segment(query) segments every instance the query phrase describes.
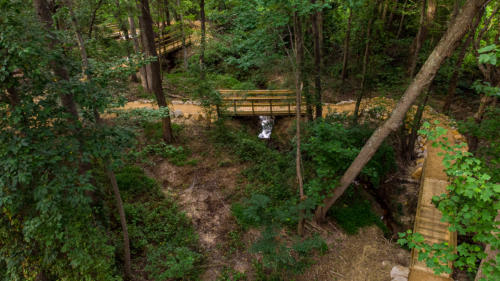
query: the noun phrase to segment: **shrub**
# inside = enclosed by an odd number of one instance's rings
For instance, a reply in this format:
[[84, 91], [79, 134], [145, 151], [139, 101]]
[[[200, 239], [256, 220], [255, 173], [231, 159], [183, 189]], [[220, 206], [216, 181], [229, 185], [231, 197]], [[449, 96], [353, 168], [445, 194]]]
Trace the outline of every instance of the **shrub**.
[[196, 165], [198, 161], [192, 160], [187, 160], [191, 153], [189, 150], [185, 149], [181, 146], [176, 146], [168, 144], [162, 142], [157, 144], [145, 146], [138, 156], [153, 155], [158, 155], [169, 160], [173, 164], [177, 166], [183, 166], [187, 164]]
[[[305, 190], [308, 196], [314, 199], [317, 203], [321, 202], [325, 194], [335, 188], [341, 175], [349, 166], [358, 154], [361, 148], [373, 131], [366, 125], [361, 125], [350, 127], [340, 123], [331, 123], [321, 120], [313, 123], [308, 127], [302, 148], [306, 172], [306, 178], [310, 179], [305, 184]], [[394, 153], [392, 147], [385, 143], [383, 143], [374, 156], [361, 172], [359, 178], [363, 181], [371, 183], [374, 187], [378, 187], [383, 177], [395, 168]]]
[[370, 202], [362, 197], [359, 193], [349, 189], [342, 197], [339, 202], [330, 209], [329, 213], [344, 230], [349, 234], [356, 234], [360, 228], [374, 224], [381, 228], [384, 234], [388, 234], [389, 230], [383, 223], [377, 215], [372, 211]]
[[[151, 143], [157, 143], [162, 142], [162, 122], [144, 122], [143, 124], [144, 134], [145, 138]], [[184, 129], [183, 125], [178, 124], [174, 123], [171, 123], [172, 132], [174, 137], [178, 137], [183, 129]]]
[[137, 197], [145, 193], [155, 192], [159, 190], [157, 183], [152, 179], [146, 176], [141, 168], [134, 166], [125, 166], [116, 173], [116, 179], [124, 200], [125, 201], [130, 198]]

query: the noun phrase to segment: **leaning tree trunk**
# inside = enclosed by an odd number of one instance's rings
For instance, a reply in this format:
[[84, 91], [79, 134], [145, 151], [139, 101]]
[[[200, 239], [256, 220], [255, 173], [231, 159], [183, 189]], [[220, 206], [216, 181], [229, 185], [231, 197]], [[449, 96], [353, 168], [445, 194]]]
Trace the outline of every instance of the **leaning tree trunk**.
[[373, 156], [386, 137], [400, 126], [406, 113], [416, 99], [425, 88], [429, 86], [444, 60], [450, 55], [469, 28], [472, 22], [474, 17], [488, 0], [468, 0], [464, 5], [461, 11], [441, 39], [399, 101], [388, 120], [375, 131], [363, 147], [358, 155], [341, 178], [339, 184], [334, 191], [324, 200], [322, 205], [317, 208], [315, 218], [318, 221], [324, 221], [327, 212], [330, 208], [345, 191], [351, 183], [358, 175], [363, 168]]
[[[112, 186], [119, 214], [124, 244], [125, 277], [130, 280], [132, 278], [131, 265], [130, 245], [126, 218], [120, 193], [117, 183], [115, 174], [111, 167], [110, 159], [105, 161], [105, 170]], [[70, 14], [71, 21], [77, 38], [82, 61], [82, 71], [86, 80], [92, 79], [88, 67], [89, 67], [88, 56], [82, 34], [72, 8], [72, 4], [71, 0], [65, 0]], [[94, 113], [95, 121], [98, 126], [102, 126], [103, 123], [97, 110], [94, 108]]]
[[[313, 15], [312, 20], [313, 26], [314, 48], [314, 53], [315, 81], [315, 118], [322, 118], [322, 95], [321, 74], [321, 51], [320, 28], [320, 24], [319, 22], [321, 18], [320, 14], [323, 12], [317, 10]], [[317, 1], [312, 0], [313, 5]]]
[[[137, 36], [136, 28], [135, 23], [133, 16], [129, 16], [128, 18], [131, 35], [135, 52], [138, 53], [141, 51], [139, 40]], [[147, 71], [145, 66], [141, 66], [139, 70], [139, 72], [141, 80], [141, 84], [143, 88], [147, 91], [148, 91]]]
[[[147, 57], [157, 57], [154, 39], [154, 35], [152, 26], [153, 22], [150, 13], [149, 0], [139, 0], [141, 10], [140, 19], [144, 40], [143, 40], [145, 52]], [[168, 109], [168, 107], [162, 87], [162, 79], [160, 73], [160, 65], [157, 59], [149, 63], [148, 80], [151, 79], [152, 90], [155, 95], [159, 107]], [[171, 127], [171, 122], [169, 114], [166, 116], [162, 117], [162, 124], [163, 138], [166, 143], [171, 143], [173, 139]]]
[[345, 80], [347, 77], [348, 58], [349, 54], [350, 40], [351, 29], [352, 21], [352, 9], [350, 6], [349, 9], [348, 23], [347, 26], [346, 35], [344, 43], [344, 50], [342, 68], [341, 77], [342, 81], [342, 85], [344, 85]]

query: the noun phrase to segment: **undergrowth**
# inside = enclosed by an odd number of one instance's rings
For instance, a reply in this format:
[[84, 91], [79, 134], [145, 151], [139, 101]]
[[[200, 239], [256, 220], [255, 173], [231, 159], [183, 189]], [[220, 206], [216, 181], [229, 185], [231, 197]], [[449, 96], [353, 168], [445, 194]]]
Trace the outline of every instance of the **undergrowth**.
[[[243, 163], [249, 164], [242, 172], [242, 176], [250, 183], [247, 187], [243, 199], [232, 205], [232, 212], [240, 226], [244, 229], [255, 227], [261, 229], [261, 237], [250, 247], [252, 252], [261, 254], [262, 258], [255, 267], [267, 276], [265, 280], [280, 280], [290, 278], [290, 274], [301, 273], [311, 262], [310, 258], [313, 253], [326, 251], [326, 245], [321, 238], [313, 236], [300, 239], [295, 234], [295, 230], [301, 210], [305, 211], [306, 218], [310, 218], [313, 211], [330, 190], [336, 187], [340, 177], [359, 152], [361, 148], [374, 130], [367, 124], [351, 126], [346, 117], [337, 116], [326, 121], [312, 122], [305, 127], [302, 155], [304, 166], [305, 190], [308, 196], [305, 201], [299, 202], [295, 179], [295, 158], [293, 145], [289, 146], [288, 150], [282, 151], [270, 148], [267, 143], [249, 134], [244, 130], [230, 130], [223, 125], [223, 121], [218, 122], [212, 132], [212, 140], [219, 146], [229, 150]], [[350, 191], [332, 208], [330, 213], [349, 234], [355, 234], [359, 228], [374, 224], [378, 225], [385, 233], [389, 230], [373, 212], [369, 201], [364, 200], [357, 194]], [[359, 180], [364, 183], [377, 188], [384, 176], [395, 168], [394, 153], [391, 147], [384, 143], [375, 156], [362, 171]]]
[[329, 210], [328, 215], [334, 218], [337, 223], [349, 234], [357, 234], [359, 229], [366, 226], [377, 225], [385, 234], [389, 234], [389, 230], [379, 217], [379, 216], [372, 211], [370, 201], [364, 198], [360, 193], [360, 192], [350, 187], [333, 207]]
[[[126, 216], [130, 241], [131, 255], [133, 260], [132, 264], [141, 265], [141, 268], [135, 268], [136, 272], [147, 272], [149, 278], [155, 280], [179, 279], [188, 280], [196, 280], [199, 273], [198, 265], [202, 262], [202, 255], [199, 250], [197, 236], [188, 218], [179, 209], [172, 199], [164, 196], [155, 180], [147, 177], [141, 168], [134, 166], [125, 166], [116, 172], [117, 183], [120, 189]], [[122, 246], [122, 233], [117, 212], [115, 210], [115, 200], [111, 193], [105, 176], [99, 172], [95, 172], [99, 181], [104, 185], [103, 194], [105, 201], [103, 211], [111, 215], [107, 220], [112, 226], [115, 243], [118, 245], [119, 251], [123, 251]]]

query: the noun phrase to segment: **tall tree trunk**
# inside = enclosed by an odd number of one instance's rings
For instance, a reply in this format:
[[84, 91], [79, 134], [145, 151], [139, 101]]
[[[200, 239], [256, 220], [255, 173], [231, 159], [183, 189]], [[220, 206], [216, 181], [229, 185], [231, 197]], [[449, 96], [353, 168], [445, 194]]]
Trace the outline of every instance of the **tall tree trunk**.
[[[315, 77], [315, 118], [322, 118], [322, 95], [321, 74], [321, 52], [320, 29], [320, 24], [319, 22], [321, 18], [320, 14], [323, 12], [317, 11], [313, 13], [312, 21], [313, 25], [314, 49], [314, 55]], [[312, 0], [313, 5], [317, 1]]]
[[393, 25], [392, 24], [394, 17], [394, 12], [396, 8], [397, 10], [398, 0], [391, 0], [390, 7], [389, 5], [390, 13], [387, 22], [385, 24], [386, 27], [389, 28]]
[[188, 68], [187, 46], [186, 45], [186, 36], [184, 28], [183, 11], [181, 7], [180, 0], [177, 0], [177, 7], [180, 19], [180, 27], [182, 44], [183, 60], [183, 68], [186, 72]]
[[[129, 16], [128, 18], [130, 29], [132, 39], [133, 43], [134, 51], [137, 53], [141, 52], [140, 44], [139, 41], [136, 30], [135, 22], [133, 16]], [[148, 89], [148, 85], [146, 68], [147, 67], [143, 66], [139, 69], [140, 78], [142, 87], [147, 91]]]
[[[168, 0], [164, 0], [165, 13], [166, 21], [167, 26], [171, 26], [171, 21], [170, 12], [168, 4]], [[179, 1], [177, 1], [178, 6], [179, 5]]]
[[419, 27], [418, 31], [411, 48], [411, 52], [409, 68], [408, 73], [409, 71], [409, 77], [412, 78], [414, 74], [416, 67], [418, 59], [418, 55], [420, 50], [423, 39], [423, 29], [425, 28], [425, 24], [426, 6], [427, 0], [422, 0], [421, 5], [421, 11], [420, 16]]
[[200, 10], [201, 30], [201, 48], [200, 61], [200, 65], [202, 77], [202, 79], [205, 79], [205, 58], [206, 38], [206, 27], [205, 6], [205, 0], [200, 0]]
[[475, 19], [471, 29], [466, 40], [464, 41], [462, 45], [455, 64], [454, 71], [450, 80], [446, 98], [442, 109], [445, 114], [450, 111], [451, 104], [455, 94], [457, 86], [461, 71], [461, 67], [465, 57], [467, 50], [473, 41], [476, 30], [484, 13], [484, 8], [478, 15]]
[[[148, 38], [144, 31], [146, 30], [146, 22], [145, 24], [144, 19], [141, 15], [137, 18], [139, 18], [139, 26], [141, 31], [139, 37], [140, 35], [140, 40], [142, 47], [142, 49], [146, 57], [152, 56], [151, 55], [149, 50], [149, 55], [148, 52], [148, 47], [147, 47], [150, 43], [148, 42]], [[153, 79], [152, 77], [153, 75], [151, 67], [151, 64], [147, 64], [146, 66], [145, 64], [145, 72], [147, 79], [146, 78], [147, 83], [147, 87], [144, 89], [148, 92], [153, 92]], [[141, 4], [142, 6], [141, 2], [136, 2], [138, 10], [142, 12]], [[151, 18], [151, 23], [150, 23], [153, 40], [154, 44], [154, 33], [152, 27], [153, 23]], [[156, 46], [153, 44], [154, 46], [153, 48], [156, 55]]]
[[371, 39], [371, 34], [373, 23], [375, 19], [375, 13], [373, 13], [370, 19], [367, 27], [366, 38], [365, 48], [364, 53], [362, 71], [362, 76], [360, 86], [360, 91], [357, 97], [355, 108], [353, 116], [354, 123], [357, 123], [359, 115], [359, 111], [361, 102], [365, 92], [366, 86], [366, 79], [369, 56]]
[[345, 80], [347, 77], [348, 73], [347, 69], [348, 65], [348, 59], [349, 53], [350, 39], [352, 20], [352, 9], [353, 8], [349, 7], [349, 11], [348, 22], [346, 32], [346, 36], [344, 42], [344, 50], [342, 68], [341, 77], [342, 81], [342, 85], [344, 85]]
[[385, 22], [386, 17], [389, 4], [389, 0], [385, 0], [383, 4], [383, 9], [381, 19], [384, 24]]
[[91, 14], [91, 18], [89, 28], [88, 37], [91, 38], [92, 36], [93, 28], [95, 23], [96, 15], [97, 17], [97, 12], [100, 7], [102, 4], [103, 0], [99, 0], [94, 10], [93, 10]]
[[415, 144], [417, 139], [418, 133], [418, 131], [420, 128], [424, 110], [430, 95], [431, 89], [433, 87], [429, 87], [426, 94], [425, 95], [423, 100], [419, 106], [416, 113], [415, 113], [411, 130], [411, 133], [409, 137], [408, 142], [406, 153], [407, 160], [410, 160], [415, 158]]
[[[301, 83], [303, 83], [302, 76], [302, 69], [304, 62], [304, 53], [303, 49], [304, 45], [303, 40], [303, 33], [301, 20], [299, 15], [296, 12], [294, 16], [295, 38], [296, 60], [295, 78], [296, 98], [296, 169], [297, 181], [299, 189], [300, 201], [303, 201], [305, 198], [303, 187], [302, 171], [301, 162], [301, 133], [300, 129], [301, 115], [301, 95], [302, 87]], [[304, 210], [300, 210], [299, 217], [298, 227], [297, 231], [300, 236], [303, 236], [304, 232]]]
[[[59, 43], [60, 43], [52, 29], [53, 24], [52, 15], [46, 0], [32, 0], [39, 20], [44, 27], [50, 39], [49, 42], [49, 47], [54, 50]], [[61, 101], [65, 109], [73, 118], [75, 122], [79, 119], [79, 117], [76, 104], [71, 93], [61, 95]], [[54, 72], [56, 76], [63, 80], [69, 80], [69, 75], [66, 69], [59, 64], [55, 61], [50, 61], [50, 65]]]
[[397, 39], [399, 39], [400, 36], [402, 31], [403, 25], [404, 20], [406, 12], [406, 8], [408, 0], [405, 0], [405, 1], [402, 8], [402, 12], [401, 16], [397, 33], [396, 38]]
[[[118, 209], [122, 228], [122, 232], [124, 243], [124, 245], [125, 277], [130, 280], [132, 276], [131, 270], [131, 266], [130, 245], [127, 225], [124, 208], [114, 172], [111, 167], [110, 160], [106, 160], [105, 165], [106, 173], [113, 188], [114, 194]], [[92, 79], [91, 75], [88, 69], [89, 65], [87, 53], [84, 41], [77, 21], [73, 11], [72, 0], [66, 0], [66, 4], [69, 10], [72, 24], [77, 38], [82, 61], [82, 72], [84, 73], [84, 77], [89, 80]], [[98, 126], [102, 126], [103, 123], [97, 110], [94, 109], [94, 113], [95, 121]]]
[[[154, 35], [152, 25], [153, 25], [151, 15], [150, 16], [149, 0], [139, 0], [141, 13], [140, 16], [140, 22], [142, 22], [142, 32], [144, 35], [144, 47], [147, 57], [156, 57], [157, 55], [154, 39]], [[152, 91], [155, 95], [158, 104], [160, 108], [168, 108], [168, 106], [162, 88], [162, 78], [160, 74], [160, 65], [157, 59], [149, 64], [148, 79], [151, 78]], [[173, 140], [170, 117], [169, 115], [162, 118], [162, 124], [163, 138], [166, 143], [171, 143]]]
[[[127, 55], [128, 58], [131, 59], [131, 52], [129, 42], [130, 38], [126, 21], [122, 19], [122, 12], [120, 6], [120, 2], [119, 0], [115, 0], [116, 9], [115, 18], [119, 24], [120, 29], [123, 33], [124, 36], [127, 43], [126, 49]], [[138, 79], [136, 73], [132, 73], [130, 77], [131, 81], [136, 82], [138, 82]]]
[[412, 46], [412, 52], [411, 56], [409, 72], [410, 78], [413, 78], [418, 63], [418, 59], [421, 47], [427, 36], [429, 29], [433, 22], [436, 13], [437, 5], [436, 0], [423, 0], [422, 5], [419, 30]]
[[455, 20], [450, 26], [424, 64], [394, 109], [389, 119], [375, 131], [363, 147], [358, 155], [342, 177], [337, 188], [324, 200], [322, 205], [316, 211], [315, 217], [317, 221], [323, 221], [327, 212], [330, 208], [345, 191], [366, 164], [373, 156], [386, 137], [400, 126], [404, 116], [415, 100], [424, 89], [429, 86], [446, 57], [450, 56], [453, 51], [468, 30], [474, 18], [480, 10], [487, 0], [468, 0]]
[[131, 264], [130, 249], [129, 237], [126, 219], [126, 217], [120, 192], [119, 187], [117, 183], [116, 176], [114, 172], [111, 167], [111, 163], [107, 160], [105, 164], [106, 173], [113, 189], [113, 191], [118, 211], [119, 211], [120, 222], [122, 229], [124, 244], [125, 269], [125, 275], [128, 280], [132, 280]]

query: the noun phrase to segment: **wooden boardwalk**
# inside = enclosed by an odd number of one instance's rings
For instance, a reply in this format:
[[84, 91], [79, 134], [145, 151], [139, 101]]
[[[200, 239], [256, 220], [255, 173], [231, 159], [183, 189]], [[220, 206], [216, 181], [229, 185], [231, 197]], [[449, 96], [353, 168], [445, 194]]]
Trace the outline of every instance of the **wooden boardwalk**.
[[[217, 113], [228, 116], [291, 116], [296, 114], [296, 101], [295, 92], [291, 90], [218, 90], [219, 93], [222, 99], [222, 104]], [[306, 107], [304, 99], [302, 99], [301, 106], [301, 113], [305, 115]]]
[[[448, 231], [449, 224], [441, 221], [442, 215], [432, 202], [432, 197], [447, 193], [446, 188], [449, 184], [443, 163], [442, 164], [443, 156], [439, 155], [442, 150], [438, 147], [434, 147], [430, 144], [427, 144], [427, 156], [424, 163], [423, 171], [420, 182], [420, 190], [414, 226], [414, 231], [423, 235], [425, 240], [428, 244], [443, 243], [456, 247], [457, 243], [457, 238], [456, 233]], [[413, 250], [411, 258], [410, 267], [409, 281], [419, 281], [423, 280], [430, 281], [451, 281], [453, 280], [450, 274], [435, 275], [432, 269], [428, 268], [424, 261], [418, 261], [418, 251]], [[450, 141], [455, 141], [453, 133], [449, 132], [446, 136]]]

